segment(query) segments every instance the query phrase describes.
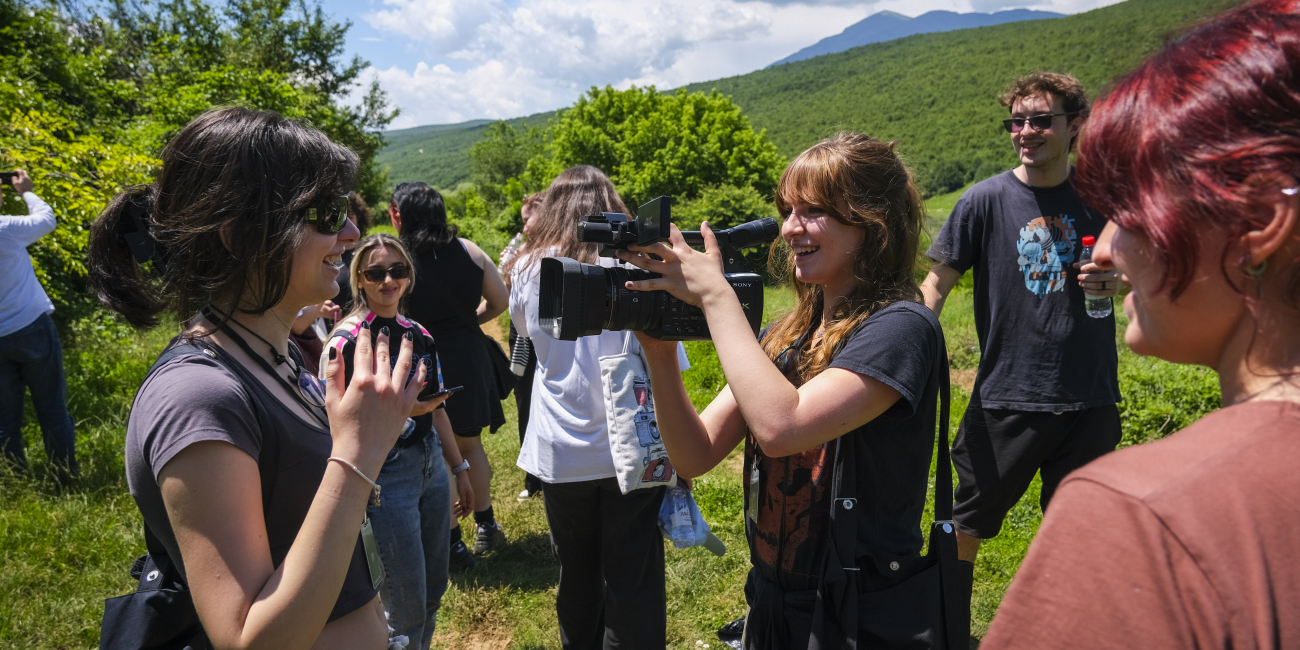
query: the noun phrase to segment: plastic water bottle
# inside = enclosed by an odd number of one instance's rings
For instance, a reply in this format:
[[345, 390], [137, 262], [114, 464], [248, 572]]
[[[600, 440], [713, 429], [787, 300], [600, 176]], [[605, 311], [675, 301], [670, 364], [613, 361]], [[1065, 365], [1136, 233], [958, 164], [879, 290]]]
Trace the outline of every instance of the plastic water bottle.
[[[1111, 315], [1113, 311], [1113, 304], [1110, 296], [1094, 294], [1085, 290], [1085, 311], [1092, 318], [1103, 318]], [[1080, 260], [1081, 264], [1087, 264], [1091, 262], [1092, 250], [1095, 245], [1095, 237], [1085, 235], [1082, 239], [1083, 249]]]
[[679, 486], [670, 487], [666, 497], [671, 499], [672, 511], [670, 532], [672, 542], [675, 548], [684, 549], [695, 545], [696, 539], [693, 518], [690, 506], [690, 497], [686, 490]]

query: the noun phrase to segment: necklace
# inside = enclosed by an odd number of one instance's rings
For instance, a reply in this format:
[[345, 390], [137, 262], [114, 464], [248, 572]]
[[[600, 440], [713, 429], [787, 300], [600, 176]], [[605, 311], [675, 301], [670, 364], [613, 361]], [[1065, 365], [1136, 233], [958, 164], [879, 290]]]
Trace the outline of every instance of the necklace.
[[[218, 328], [228, 336], [250, 357], [261, 367], [288, 388], [288, 392], [310, 413], [319, 420], [325, 405], [324, 384], [314, 375], [305, 371], [301, 363], [296, 360], [292, 363], [264, 338], [229, 315], [221, 314], [226, 319]], [[292, 384], [282, 376], [260, 355], [254, 352], [245, 340], [225, 324], [233, 322], [268, 346], [276, 365], [288, 365], [296, 380]], [[218, 322], [214, 316], [215, 308], [207, 307], [202, 314], [214, 323]]]

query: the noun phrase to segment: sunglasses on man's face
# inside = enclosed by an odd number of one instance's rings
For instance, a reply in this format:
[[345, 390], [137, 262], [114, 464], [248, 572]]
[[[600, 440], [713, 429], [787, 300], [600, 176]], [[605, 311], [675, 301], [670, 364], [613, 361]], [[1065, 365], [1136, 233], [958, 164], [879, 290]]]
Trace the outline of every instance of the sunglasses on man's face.
[[1052, 126], [1053, 119], [1058, 116], [1065, 116], [1076, 115], [1073, 113], [1061, 113], [1057, 114], [1039, 114], [1028, 117], [1016, 117], [1004, 120], [1002, 122], [1007, 132], [1012, 133], [1018, 133], [1022, 131], [1026, 124], [1039, 131], [1044, 131], [1049, 130]]
[[361, 273], [368, 281], [378, 283], [384, 281], [387, 276], [391, 276], [395, 280], [401, 280], [409, 277], [409, 268], [403, 264], [396, 264], [386, 269], [379, 267], [373, 267], [365, 269]]
[[309, 207], [304, 210], [304, 222], [309, 223], [314, 223], [319, 231], [323, 233], [338, 233], [346, 226], [349, 204], [347, 196], [340, 196], [329, 200], [329, 205], [322, 207]]

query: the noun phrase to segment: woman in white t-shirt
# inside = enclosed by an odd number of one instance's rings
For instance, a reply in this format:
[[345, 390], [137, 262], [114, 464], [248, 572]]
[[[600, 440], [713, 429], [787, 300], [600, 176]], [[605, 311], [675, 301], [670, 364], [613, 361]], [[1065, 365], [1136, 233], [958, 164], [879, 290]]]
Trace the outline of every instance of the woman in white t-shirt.
[[[664, 579], [664, 546], [656, 523], [664, 488], [639, 489], [623, 495], [617, 483], [608, 438], [599, 357], [623, 353], [627, 333], [608, 331], [570, 341], [557, 340], [540, 328], [538, 316], [540, 260], [545, 257], [563, 256], [592, 264], [598, 263], [597, 245], [576, 240], [576, 224], [590, 214], [628, 212], [606, 175], [592, 166], [577, 166], [564, 171], [550, 186], [530, 230], [528, 247], [502, 268], [510, 289], [509, 314], [516, 329], [533, 340], [538, 360], [532, 390], [531, 414], [517, 466], [544, 482], [542, 491], [554, 550], [561, 563], [557, 610], [563, 648], [663, 648], [665, 644], [666, 607]], [[599, 263], [613, 266], [616, 261], [599, 257]]]

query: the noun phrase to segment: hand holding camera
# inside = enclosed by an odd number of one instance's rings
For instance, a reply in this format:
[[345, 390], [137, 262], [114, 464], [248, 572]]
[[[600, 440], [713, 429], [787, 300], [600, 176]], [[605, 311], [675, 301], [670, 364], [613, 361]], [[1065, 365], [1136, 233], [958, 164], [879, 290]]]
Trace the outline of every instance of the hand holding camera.
[[[773, 241], [780, 232], [775, 218], [760, 219], [721, 231], [680, 231], [671, 224], [670, 212], [671, 197], [661, 196], [639, 207], [634, 220], [619, 212], [593, 215], [577, 225], [577, 240], [599, 244], [600, 257], [615, 257], [640, 267], [635, 269], [598, 266], [563, 257], [545, 258], [541, 261], [539, 323], [554, 339], [572, 340], [606, 330], [632, 330], [662, 341], [708, 340], [712, 337], [701, 306], [706, 293], [713, 291], [718, 277], [736, 294], [750, 329], [757, 335], [763, 307], [763, 289], [760, 275], [749, 271], [739, 250]], [[631, 256], [627, 250], [632, 249], [660, 256], [663, 260]], [[668, 284], [648, 284], [661, 279], [659, 269], [669, 271]], [[706, 246], [704, 254], [691, 250], [690, 246]], [[672, 249], [661, 244], [667, 240], [673, 244]], [[674, 287], [674, 291], [662, 291], [659, 287]], [[683, 260], [689, 260], [689, 269], [682, 266]], [[713, 272], [721, 264], [720, 275]]]
[[[723, 260], [716, 238], [706, 222], [700, 225], [705, 249], [702, 253], [691, 248], [675, 225], [671, 226], [670, 247], [661, 242], [647, 246], [629, 245], [628, 249], [619, 251], [615, 254], [620, 260], [659, 275], [653, 278], [629, 281], [624, 284], [629, 289], [640, 291], [664, 290], [689, 305], [702, 308], [707, 300], [714, 296], [726, 296], [734, 293], [723, 272]], [[649, 256], [658, 256], [658, 260]]]
[[0, 185], [11, 185], [19, 195], [34, 189], [34, 183], [25, 170], [19, 169], [15, 169], [17, 170], [0, 172]]

